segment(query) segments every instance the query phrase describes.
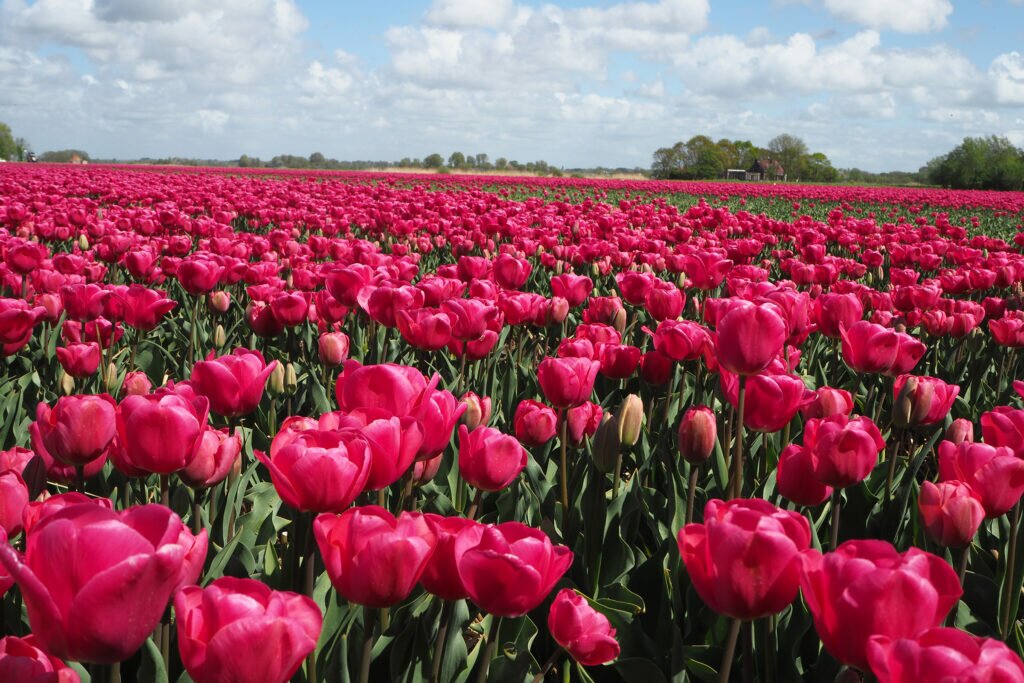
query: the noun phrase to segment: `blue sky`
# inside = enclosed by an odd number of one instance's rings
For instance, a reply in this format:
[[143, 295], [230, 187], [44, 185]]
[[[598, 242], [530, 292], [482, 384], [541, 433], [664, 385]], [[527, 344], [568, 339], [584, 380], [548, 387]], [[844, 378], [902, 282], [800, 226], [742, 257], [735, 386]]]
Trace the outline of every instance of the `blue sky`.
[[541, 159], [558, 166], [648, 166], [654, 149], [700, 133], [764, 143], [783, 131], [797, 135], [840, 167], [913, 170], [970, 135], [1001, 134], [1024, 146], [1024, 0], [561, 0], [390, 0], [375, 3], [309, 0], [0, 0], [0, 117], [39, 151], [77, 146], [97, 157], [192, 156], [223, 159], [319, 152], [336, 158], [394, 160], [460, 151], [527, 161]]

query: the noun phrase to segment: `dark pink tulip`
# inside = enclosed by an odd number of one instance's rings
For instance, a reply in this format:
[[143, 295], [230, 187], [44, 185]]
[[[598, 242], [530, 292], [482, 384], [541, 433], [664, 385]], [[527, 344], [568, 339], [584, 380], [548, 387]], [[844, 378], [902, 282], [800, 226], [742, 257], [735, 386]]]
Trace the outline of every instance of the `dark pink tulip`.
[[117, 408], [117, 424], [120, 448], [127, 463], [135, 469], [150, 473], [169, 474], [186, 468], [195, 457], [202, 443], [203, 433], [207, 426], [207, 401], [201, 398], [195, 405], [181, 395], [165, 390], [153, 394], [127, 396]]
[[552, 277], [550, 282], [552, 296], [564, 298], [572, 309], [581, 305], [587, 300], [593, 288], [593, 282], [589, 277], [567, 273]]
[[557, 408], [568, 408], [580, 405], [588, 400], [593, 390], [594, 382], [600, 367], [599, 362], [584, 358], [548, 358], [541, 361], [537, 371], [538, 381], [546, 399]]
[[678, 533], [678, 544], [685, 567], [699, 596], [716, 612], [740, 619], [749, 620], [780, 612], [795, 599], [799, 585], [800, 553], [808, 548], [810, 543], [810, 528], [806, 518], [795, 512], [782, 510], [761, 499], [735, 499], [730, 501], [710, 500], [705, 507], [704, 524], [688, 524]]
[[152, 389], [152, 383], [144, 372], [140, 371], [131, 371], [126, 374], [121, 389], [122, 395], [144, 395], [150, 393]]
[[212, 352], [207, 360], [197, 362], [192, 369], [191, 383], [196, 392], [208, 398], [211, 411], [224, 417], [237, 417], [251, 413], [255, 410], [262, 398], [267, 380], [277, 363], [276, 359], [268, 365], [259, 351], [237, 348], [231, 354], [215, 357]]
[[610, 325], [614, 325], [616, 320], [621, 314], [623, 322], [625, 319], [625, 314], [622, 301], [619, 297], [612, 296], [602, 297], [591, 296], [587, 302], [587, 307], [583, 312], [583, 321], [587, 323], [600, 323]]
[[868, 644], [873, 635], [893, 638], [911, 638], [942, 623], [963, 592], [955, 570], [941, 557], [913, 548], [901, 554], [888, 542], [873, 540], [855, 540], [843, 543], [834, 551], [824, 555], [814, 550], [805, 551], [800, 581], [802, 593], [814, 620], [816, 630], [826, 650], [842, 663], [868, 671]]
[[854, 406], [853, 399], [849, 391], [825, 386], [814, 392], [814, 397], [800, 409], [801, 414], [805, 420], [829, 417], [835, 415], [850, 415]]
[[1020, 396], [1024, 399], [1024, 381], [1019, 380], [1015, 380], [1012, 384], [1014, 391]]
[[815, 477], [824, 484], [837, 488], [844, 488], [863, 481], [878, 462], [878, 455], [886, 445], [878, 428], [870, 418], [860, 416], [852, 418], [842, 415], [835, 415], [827, 418], [811, 419], [805, 424], [803, 441], [810, 454]]
[[[344, 366], [344, 372], [339, 376], [336, 387], [336, 395], [340, 408], [344, 411], [351, 411], [357, 408], [377, 408], [393, 415], [403, 416], [411, 413], [428, 387], [428, 382], [421, 372], [412, 367], [394, 364], [362, 365], [354, 361], [347, 361]], [[436, 385], [439, 377], [431, 379], [431, 388]]]
[[431, 556], [419, 581], [428, 592], [444, 600], [460, 600], [469, 596], [459, 576], [455, 559], [455, 541], [459, 533], [467, 527], [478, 523], [460, 516], [447, 517], [428, 513], [424, 517], [434, 532], [437, 540], [435, 552]]
[[573, 659], [585, 666], [596, 666], [613, 661], [619, 656], [620, 646], [615, 638], [616, 630], [612, 628], [607, 617], [590, 606], [585, 597], [574, 590], [567, 588], [557, 594], [549, 611], [548, 626], [554, 640], [568, 652]]
[[319, 358], [324, 365], [331, 368], [339, 366], [348, 358], [350, 343], [348, 336], [341, 332], [328, 332], [320, 335], [318, 339], [318, 346]]
[[461, 422], [467, 426], [471, 431], [480, 426], [485, 426], [489, 423], [492, 416], [492, 401], [490, 397], [481, 397], [469, 390], [460, 398], [460, 402], [464, 404], [466, 408], [461, 418]]
[[[320, 608], [308, 597], [285, 591], [274, 591], [259, 581], [224, 576], [205, 587], [187, 586], [174, 599], [179, 652], [186, 670], [194, 683], [284, 683], [294, 676], [306, 656], [314, 650], [322, 627]], [[249, 653], [244, 657], [237, 656], [243, 651]]]
[[58, 658], [50, 655], [40, 648], [38, 641], [32, 634], [22, 638], [8, 636], [0, 639], [0, 680], [9, 681], [13, 683], [80, 683], [80, 675]]
[[437, 539], [425, 517], [419, 513], [402, 512], [397, 519], [384, 508], [372, 505], [353, 508], [338, 516], [327, 514], [319, 515], [314, 522], [314, 534], [332, 584], [347, 601], [370, 607], [388, 607], [404, 600], [413, 590], [435, 549]]
[[431, 459], [447, 449], [453, 433], [466, 409], [466, 405], [460, 401], [449, 391], [430, 388], [422, 396], [412, 415], [422, 426], [424, 436], [416, 460]]
[[113, 510], [113, 501], [108, 498], [93, 497], [77, 492], [66, 492], [66, 493], [50, 496], [44, 500], [29, 503], [23, 511], [23, 521], [25, 533], [29, 533], [40, 521], [62, 509], [75, 505], [86, 504], [97, 505], [109, 510]]
[[970, 544], [985, 516], [985, 510], [981, 500], [966, 483], [955, 481], [943, 481], [936, 485], [929, 481], [922, 482], [918, 500], [918, 508], [928, 536], [934, 541], [946, 547], [960, 548]]
[[63, 347], [56, 347], [57, 360], [68, 375], [78, 378], [91, 377], [98, 369], [101, 358], [101, 351], [99, 345], [93, 341], [88, 343], [73, 343]]
[[945, 439], [952, 442], [957, 445], [964, 442], [972, 442], [974, 439], [974, 425], [970, 420], [963, 418], [957, 418], [951, 422], [944, 435]]
[[679, 318], [685, 305], [685, 295], [674, 284], [656, 280], [654, 285], [647, 293], [643, 306], [655, 321], [662, 321]]
[[860, 373], [879, 373], [894, 377], [903, 374], [909, 373], [919, 362], [926, 349], [924, 344], [910, 336], [867, 321], [859, 321], [841, 332], [843, 360], [850, 368]]
[[532, 271], [532, 264], [525, 259], [517, 258], [510, 254], [501, 254], [493, 261], [492, 276], [499, 286], [506, 289], [518, 290], [525, 284]]
[[823, 483], [815, 476], [813, 456], [809, 448], [795, 444], [790, 444], [780, 453], [776, 474], [776, 487], [780, 495], [800, 505], [814, 507], [821, 504], [833, 494], [833, 488]]
[[893, 391], [894, 401], [893, 417], [897, 425], [902, 427], [931, 425], [944, 420], [948, 414], [960, 390], [960, 386], [948, 384], [938, 378], [907, 375], [901, 375], [895, 379]]
[[980, 420], [982, 428], [983, 440], [993, 446], [1010, 448], [1016, 457], [1024, 460], [1024, 410], [1001, 406], [982, 414]]
[[451, 321], [451, 335], [462, 342], [480, 338], [500, 313], [492, 302], [481, 299], [449, 299], [441, 302], [441, 308]]
[[246, 310], [246, 319], [249, 326], [256, 335], [265, 338], [272, 338], [278, 336], [284, 331], [284, 326], [274, 315], [270, 307], [264, 303], [254, 301], [250, 303]]
[[582, 444], [585, 437], [593, 436], [601, 422], [603, 411], [599, 405], [589, 401], [569, 409], [564, 413], [567, 421], [567, 435], [571, 444], [578, 447]]
[[526, 466], [528, 458], [527, 452], [515, 437], [503, 434], [497, 430], [489, 427], [479, 427], [471, 431], [465, 425], [461, 425], [459, 431], [459, 453], [458, 460], [460, 476], [475, 488], [484, 491], [498, 491], [507, 487], [522, 471]]
[[842, 329], [848, 328], [863, 318], [864, 309], [860, 298], [854, 294], [827, 293], [820, 296], [814, 300], [813, 308], [818, 329], [825, 336], [834, 339], [840, 339]]
[[29, 490], [24, 480], [19, 472], [11, 470], [0, 471], [0, 528], [9, 536], [14, 536], [21, 532], [23, 524], [23, 513], [29, 502]]
[[196, 295], [206, 294], [213, 290], [219, 282], [224, 268], [212, 261], [199, 258], [190, 258], [179, 263], [175, 275], [182, 286], [189, 294]]
[[662, 353], [655, 350], [645, 353], [642, 357], [640, 363], [640, 374], [645, 383], [657, 386], [661, 386], [668, 383], [672, 375], [674, 368], [672, 359]]
[[142, 285], [132, 284], [122, 293], [114, 296], [119, 298], [124, 308], [124, 322], [129, 326], [141, 331], [148, 331], [154, 329], [163, 317], [177, 306], [177, 302], [166, 297], [163, 292], [146, 287]]
[[309, 306], [308, 297], [301, 292], [291, 291], [278, 293], [270, 299], [269, 306], [275, 318], [286, 327], [293, 327], [302, 324], [306, 319]]
[[688, 409], [684, 414], [678, 427], [678, 449], [682, 458], [692, 464], [697, 464], [707, 461], [714, 451], [714, 447], [717, 440], [717, 420], [711, 409], [705, 406], [696, 406]]
[[1024, 665], [1019, 656], [1004, 643], [995, 639], [978, 637], [954, 628], [934, 628], [912, 637], [896, 638], [876, 636], [869, 640], [867, 653], [871, 671], [880, 683], [918, 683], [926, 681], [951, 681], [1005, 683], [1024, 683]]
[[24, 559], [6, 544], [0, 544], [0, 560], [18, 583], [26, 604], [30, 625], [42, 648], [56, 657], [85, 662], [108, 663], [123, 661], [137, 651], [158, 624], [172, 595], [182, 586], [196, 581], [208, 548], [205, 531], [193, 538], [176, 514], [159, 505], [137, 506], [118, 513], [93, 504], [80, 504], [61, 509], [39, 521], [28, 535]]
[[657, 278], [650, 273], [633, 271], [627, 271], [616, 274], [615, 279], [623, 299], [628, 303], [634, 306], [644, 306], [647, 294], [653, 286], [654, 282]]
[[654, 347], [659, 352], [675, 361], [690, 361], [700, 359], [705, 351], [711, 343], [711, 339], [707, 329], [700, 325], [691, 321], [664, 320], [660, 322], [653, 336]]
[[365, 490], [379, 490], [387, 487], [400, 479], [413, 464], [424, 441], [424, 434], [422, 424], [412, 417], [386, 417], [379, 413], [375, 418], [368, 414], [366, 418], [366, 423], [360, 431], [369, 448], [370, 456], [370, 472], [365, 485]]
[[518, 617], [530, 612], [541, 603], [572, 564], [573, 554], [568, 547], [553, 544], [545, 533], [517, 522], [507, 522], [495, 525], [469, 525], [456, 537], [454, 555], [460, 578], [471, 600], [481, 609], [492, 615], [506, 617]]
[[336, 432], [311, 429], [302, 432], [292, 441], [270, 457], [256, 450], [255, 456], [269, 469], [272, 483], [283, 501], [296, 510], [318, 512], [340, 512], [349, 507], [359, 494], [364, 491], [371, 471], [372, 454], [364, 438], [356, 432]]
[[717, 324], [715, 350], [720, 365], [729, 372], [740, 375], [754, 375], [765, 369], [780, 353], [788, 335], [786, 323], [774, 307], [766, 305], [756, 305], [745, 302], [738, 302], [721, 317]]
[[698, 251], [697, 253], [685, 255], [682, 260], [683, 270], [694, 286], [702, 290], [711, 290], [717, 288], [722, 282], [733, 265], [733, 261], [725, 258], [720, 254], [709, 251]]
[[639, 365], [642, 354], [639, 348], [627, 345], [604, 344], [600, 348], [599, 359], [600, 365], [600, 373], [604, 376], [614, 379], [623, 379], [632, 376]]
[[[380, 324], [390, 328], [397, 327], [397, 311], [423, 308], [424, 296], [422, 291], [411, 286], [401, 285], [399, 286], [381, 286], [374, 289], [360, 304], [368, 314], [370, 318]], [[367, 291], [365, 288], [360, 296], [365, 296]]]
[[516, 438], [525, 445], [532, 447], [542, 446], [552, 439], [557, 434], [558, 416], [552, 408], [540, 402], [530, 399], [519, 402], [514, 415], [513, 421]]
[[36, 420], [30, 427], [33, 449], [38, 454], [46, 453], [52, 459], [73, 467], [86, 465], [105, 454], [116, 433], [116, 404], [108, 394], [64, 396], [57, 400], [52, 409], [45, 402], [37, 405]]
[[240, 462], [241, 439], [238, 434], [230, 434], [226, 428], [219, 430], [208, 427], [203, 432], [200, 443], [194, 457], [186, 467], [177, 473], [182, 481], [194, 488], [206, 488], [221, 482], [230, 474], [235, 464]]
[[[790, 374], [772, 374], [765, 373], [746, 377], [745, 395], [744, 426], [749, 429], [769, 433], [781, 430], [791, 421], [806, 402], [810, 393], [799, 376]], [[720, 374], [720, 382], [727, 400], [733, 407], [738, 407], [738, 377], [723, 370]]]
[[452, 340], [452, 327], [450, 317], [439, 309], [419, 308], [419, 309], [398, 311], [396, 315], [397, 327], [404, 340], [410, 345], [416, 348], [431, 351], [443, 348]]
[[1024, 496], [1024, 461], [1014, 455], [1009, 447], [998, 447], [987, 444], [965, 442], [958, 445], [943, 440], [938, 446], [938, 458], [940, 481], [959, 481], [965, 483], [979, 498], [989, 519], [1000, 517], [1011, 509]]

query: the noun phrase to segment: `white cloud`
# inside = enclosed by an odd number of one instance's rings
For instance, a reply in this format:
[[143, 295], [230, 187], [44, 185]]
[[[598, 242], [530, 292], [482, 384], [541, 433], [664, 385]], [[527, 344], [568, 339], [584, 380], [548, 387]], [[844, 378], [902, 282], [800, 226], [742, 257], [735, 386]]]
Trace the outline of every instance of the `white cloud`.
[[1015, 51], [997, 56], [989, 67], [989, 76], [992, 82], [995, 99], [1001, 104], [1018, 105], [1024, 105], [1024, 54]]
[[948, 0], [824, 0], [825, 7], [838, 18], [870, 28], [881, 30], [890, 30], [907, 33], [923, 33], [939, 30], [947, 26], [949, 16], [953, 11], [953, 4]]
[[515, 15], [516, 10], [514, 0], [436, 0], [427, 15], [428, 22], [436, 25], [463, 28], [494, 28], [503, 25]]

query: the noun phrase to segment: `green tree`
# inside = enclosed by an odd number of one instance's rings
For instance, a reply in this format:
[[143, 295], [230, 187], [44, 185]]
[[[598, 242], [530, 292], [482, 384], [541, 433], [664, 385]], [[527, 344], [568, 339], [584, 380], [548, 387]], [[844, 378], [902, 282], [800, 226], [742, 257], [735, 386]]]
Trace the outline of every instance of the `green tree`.
[[313, 166], [319, 166], [324, 164], [326, 160], [324, 155], [319, 152], [313, 152], [309, 157], [309, 164]]
[[452, 168], [461, 168], [465, 167], [466, 163], [466, 158], [464, 154], [460, 152], [453, 152], [450, 156], [448, 160], [448, 166]]
[[495, 160], [495, 168], [500, 170], [504, 170], [508, 168], [509, 164], [508, 160], [504, 157], [500, 157]]
[[838, 173], [824, 153], [818, 152], [804, 156], [802, 165], [805, 170], [805, 176], [807, 180], [814, 182], [835, 182], [838, 178]]
[[0, 122], [0, 159], [7, 160], [11, 158], [16, 158], [18, 151], [16, 142], [10, 128], [7, 124]]
[[804, 174], [803, 161], [809, 150], [805, 142], [798, 137], [788, 134], [781, 134], [769, 141], [767, 149], [782, 165], [787, 175], [790, 180], [802, 178]]
[[1017, 190], [1024, 187], [1024, 151], [1017, 149], [1006, 137], [992, 136], [987, 137], [965, 138], [961, 144], [946, 154], [929, 162], [925, 169], [930, 181], [937, 184], [959, 189]]
[[424, 159], [423, 163], [424, 167], [429, 168], [439, 168], [444, 165], [444, 161], [442, 156], [438, 153], [432, 153]]
[[684, 168], [685, 146], [683, 142], [677, 142], [674, 146], [660, 148], [654, 152], [651, 170], [653, 177], [660, 179], [667, 179], [680, 177]]
[[90, 156], [85, 151], [73, 149], [64, 149], [66, 150], [48, 151], [40, 155], [39, 160], [51, 163], [70, 163], [75, 156], [84, 161], [90, 161]]

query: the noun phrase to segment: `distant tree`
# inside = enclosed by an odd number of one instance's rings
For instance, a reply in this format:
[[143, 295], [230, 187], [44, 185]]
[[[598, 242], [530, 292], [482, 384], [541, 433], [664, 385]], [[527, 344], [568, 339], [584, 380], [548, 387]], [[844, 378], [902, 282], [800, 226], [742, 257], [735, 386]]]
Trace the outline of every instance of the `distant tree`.
[[464, 154], [460, 152], [453, 152], [450, 156], [448, 160], [448, 166], [452, 168], [461, 168], [465, 167], [466, 163], [466, 158]]
[[802, 164], [805, 171], [806, 180], [814, 182], [834, 182], [838, 179], [839, 175], [825, 154], [820, 152], [816, 152], [805, 156]]
[[238, 166], [242, 168], [247, 168], [253, 166], [251, 158], [247, 154], [242, 154], [238, 161]]
[[10, 128], [7, 124], [0, 122], [0, 159], [6, 160], [12, 158], [16, 158], [18, 152], [17, 145]]
[[788, 134], [779, 134], [768, 143], [767, 149], [782, 165], [790, 180], [803, 178], [803, 161], [809, 150], [805, 142], [798, 137]]
[[666, 179], [677, 177], [682, 171], [684, 167], [684, 143], [679, 142], [671, 147], [663, 147], [655, 151], [651, 168], [652, 174], [656, 179]]
[[501, 170], [505, 170], [510, 165], [507, 159], [503, 157], [500, 157], [495, 160], [495, 168]]
[[18, 161], [25, 161], [26, 155], [32, 152], [31, 145], [22, 137], [17, 137], [15, 140], [15, 146], [16, 150], [15, 153]]
[[444, 161], [442, 156], [437, 153], [433, 153], [426, 157], [423, 163], [424, 167], [429, 168], [439, 168], [444, 165]]
[[309, 157], [309, 164], [313, 166], [319, 166], [324, 164], [326, 160], [324, 155], [319, 152], [313, 152]]
[[931, 161], [925, 168], [931, 182], [941, 185], [959, 189], [1016, 190], [1024, 188], [1024, 151], [1017, 148], [1006, 138], [992, 135], [988, 137], [965, 138], [961, 144], [946, 154]]
[[52, 163], [68, 163], [72, 161], [73, 157], [77, 156], [80, 160], [89, 161], [90, 157], [85, 151], [73, 149], [64, 149], [66, 150], [49, 151], [45, 152], [38, 157], [40, 161]]
[[489, 166], [489, 156], [485, 153], [479, 153], [475, 155], [474, 159], [476, 167], [481, 168], [485, 168]]

